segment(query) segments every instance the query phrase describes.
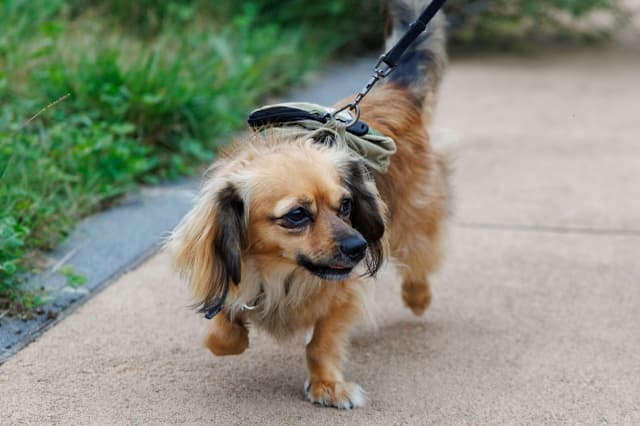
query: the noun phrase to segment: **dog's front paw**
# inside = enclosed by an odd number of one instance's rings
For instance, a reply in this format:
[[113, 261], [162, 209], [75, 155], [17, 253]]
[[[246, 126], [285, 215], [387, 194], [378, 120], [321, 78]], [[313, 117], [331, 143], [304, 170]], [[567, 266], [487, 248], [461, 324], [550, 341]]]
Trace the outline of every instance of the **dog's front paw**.
[[242, 353], [249, 347], [248, 328], [239, 322], [231, 323], [220, 315], [211, 322], [210, 327], [204, 341], [205, 346], [214, 354], [218, 356], [233, 355], [237, 355]]
[[367, 399], [366, 392], [356, 383], [324, 381], [311, 381], [307, 380], [304, 387], [306, 398], [313, 403], [325, 406], [329, 406], [341, 409], [350, 409], [358, 407], [362, 407], [366, 405]]

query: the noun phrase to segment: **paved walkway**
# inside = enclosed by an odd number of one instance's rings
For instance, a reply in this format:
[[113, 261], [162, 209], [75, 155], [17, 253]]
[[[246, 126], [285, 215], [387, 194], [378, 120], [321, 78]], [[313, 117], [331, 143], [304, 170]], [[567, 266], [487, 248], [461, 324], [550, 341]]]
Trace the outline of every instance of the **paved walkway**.
[[[433, 280], [434, 304], [425, 317], [417, 319], [401, 306], [398, 284], [390, 272], [379, 285], [379, 300], [385, 300], [379, 331], [362, 333], [354, 340], [346, 375], [369, 391], [370, 406], [349, 412], [314, 407], [303, 400], [302, 383], [305, 373], [302, 345], [298, 340], [282, 348], [265, 335], [254, 335], [249, 351], [240, 357], [215, 359], [199, 346], [200, 318], [187, 309], [186, 293], [170, 271], [166, 255], [160, 254], [118, 280], [0, 368], [0, 424], [40, 423], [85, 424], [526, 424], [640, 424], [640, 105], [640, 52], [606, 51], [556, 54], [538, 59], [482, 59], [454, 62], [448, 74], [437, 119], [438, 127], [452, 129], [461, 139], [455, 182], [457, 205], [446, 266]], [[339, 71], [338, 81], [362, 81], [363, 64]], [[326, 95], [335, 86], [329, 77], [314, 87]]]

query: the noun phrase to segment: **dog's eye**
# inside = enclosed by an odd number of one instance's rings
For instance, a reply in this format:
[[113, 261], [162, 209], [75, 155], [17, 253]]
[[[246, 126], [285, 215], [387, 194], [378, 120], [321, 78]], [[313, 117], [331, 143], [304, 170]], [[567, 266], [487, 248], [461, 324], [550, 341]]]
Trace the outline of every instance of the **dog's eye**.
[[308, 211], [303, 208], [298, 207], [290, 211], [284, 216], [282, 218], [281, 225], [287, 228], [300, 228], [305, 226], [309, 223], [311, 219]]
[[338, 213], [339, 217], [346, 217], [350, 216], [352, 207], [352, 200], [348, 198], [346, 198], [342, 200]]

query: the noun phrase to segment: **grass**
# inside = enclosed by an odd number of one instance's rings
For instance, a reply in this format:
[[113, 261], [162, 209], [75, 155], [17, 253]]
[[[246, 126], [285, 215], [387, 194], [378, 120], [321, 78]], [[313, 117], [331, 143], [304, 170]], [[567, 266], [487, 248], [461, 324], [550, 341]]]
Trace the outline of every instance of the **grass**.
[[[378, 3], [358, 0], [328, 0], [320, 3], [303, 0], [217, 0], [141, 0], [137, 2], [118, 0], [1, 0], [0, 5], [0, 310], [28, 311], [43, 302], [43, 295], [24, 286], [30, 272], [42, 267], [39, 254], [55, 247], [72, 229], [78, 219], [103, 208], [140, 183], [154, 183], [192, 174], [212, 159], [217, 147], [230, 133], [243, 126], [246, 114], [268, 96], [272, 96], [303, 80], [306, 74], [341, 46], [380, 43], [381, 18]], [[448, 5], [454, 40], [462, 44], [527, 34], [555, 10], [579, 16], [594, 10], [609, 9], [614, 3], [610, 0], [525, 0], [517, 2], [469, 0]], [[64, 268], [69, 282], [79, 286], [83, 280]], [[58, 99], [62, 101], [42, 111], [43, 107]]]

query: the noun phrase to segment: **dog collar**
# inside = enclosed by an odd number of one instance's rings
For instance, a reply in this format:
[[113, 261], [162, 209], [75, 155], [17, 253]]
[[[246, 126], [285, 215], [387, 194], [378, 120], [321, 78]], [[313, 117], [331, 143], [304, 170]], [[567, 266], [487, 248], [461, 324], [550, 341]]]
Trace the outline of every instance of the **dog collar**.
[[[228, 282], [226, 282], [223, 288], [222, 294], [221, 296], [206, 304], [202, 308], [200, 312], [204, 312], [204, 317], [208, 320], [210, 320], [221, 312], [223, 308], [227, 298], [228, 290]], [[242, 304], [240, 310], [243, 311], [252, 311], [258, 308], [258, 306], [264, 296], [264, 289], [261, 283], [260, 291], [256, 297], [251, 305], [247, 304]]]
[[[330, 121], [333, 110], [327, 109], [318, 105], [305, 103], [286, 103], [263, 107], [252, 112], [249, 117], [248, 123], [252, 128], [256, 129], [264, 127], [285, 125], [295, 123], [300, 123], [309, 120], [320, 123], [325, 124]], [[346, 131], [356, 136], [363, 136], [369, 133], [369, 126], [363, 121], [358, 120], [346, 127]], [[336, 118], [347, 125], [352, 117], [345, 113], [340, 113]]]
[[390, 158], [396, 151], [396, 146], [393, 139], [383, 135], [370, 127], [365, 121], [355, 120], [347, 110], [335, 113], [335, 109], [311, 103], [282, 103], [263, 107], [253, 111], [249, 117], [248, 122], [253, 130], [279, 135], [295, 137], [307, 137], [330, 145], [343, 144], [364, 160], [368, 167], [384, 174], [388, 169]]

